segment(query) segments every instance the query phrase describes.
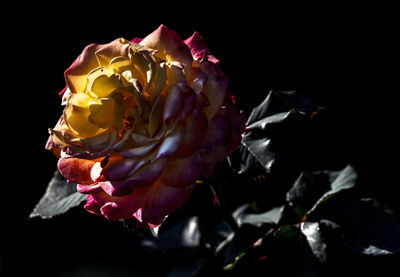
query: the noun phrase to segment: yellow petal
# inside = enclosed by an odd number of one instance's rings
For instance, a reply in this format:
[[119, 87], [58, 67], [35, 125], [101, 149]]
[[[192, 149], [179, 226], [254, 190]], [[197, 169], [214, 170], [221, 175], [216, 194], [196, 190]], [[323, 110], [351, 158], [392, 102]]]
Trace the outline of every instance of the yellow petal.
[[76, 93], [71, 96], [65, 109], [64, 110], [64, 116], [65, 122], [71, 131], [75, 132], [79, 137], [88, 137], [96, 135], [99, 131], [99, 127], [89, 122], [90, 109], [89, 108], [89, 102], [92, 98], [86, 94], [80, 93]]
[[111, 98], [103, 98], [105, 99], [100, 99], [96, 101], [92, 101], [89, 105], [90, 114], [88, 120], [92, 123], [99, 126], [99, 127], [104, 128], [110, 127], [113, 125], [114, 117], [114, 111], [115, 101]]
[[87, 90], [89, 94], [93, 97], [103, 98], [108, 96], [115, 90], [122, 86], [122, 82], [118, 81], [118, 79], [114, 74], [113, 70], [103, 67], [99, 67], [89, 73], [87, 79]]

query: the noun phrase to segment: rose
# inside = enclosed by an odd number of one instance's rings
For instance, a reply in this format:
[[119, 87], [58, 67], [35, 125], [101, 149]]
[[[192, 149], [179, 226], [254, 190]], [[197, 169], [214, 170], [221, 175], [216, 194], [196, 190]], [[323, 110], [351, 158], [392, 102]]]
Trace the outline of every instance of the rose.
[[144, 225], [154, 227], [160, 224], [167, 215], [181, 206], [189, 196], [197, 179], [201, 176], [209, 176], [217, 163], [231, 153], [239, 145], [246, 121], [234, 104], [233, 98], [227, 90], [228, 79], [221, 71], [218, 59], [212, 57], [198, 32], [184, 41], [173, 31], [162, 25], [144, 39], [135, 38], [132, 42], [120, 38], [103, 45], [93, 44], [86, 47], [82, 53], [65, 72], [67, 86], [61, 93], [64, 111], [55, 128], [51, 129], [46, 147], [59, 157], [58, 169], [65, 178], [78, 184], [77, 189], [80, 193], [87, 194], [86, 210], [95, 214], [101, 214], [111, 220], [135, 218]]

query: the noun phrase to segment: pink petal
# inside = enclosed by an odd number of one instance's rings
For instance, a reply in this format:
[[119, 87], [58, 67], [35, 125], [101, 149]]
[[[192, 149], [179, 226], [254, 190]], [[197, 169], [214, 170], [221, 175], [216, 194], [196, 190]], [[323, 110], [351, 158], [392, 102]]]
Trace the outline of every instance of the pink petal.
[[139, 44], [159, 51], [155, 54], [168, 62], [178, 62], [182, 63], [186, 67], [191, 67], [192, 61], [192, 56], [190, 50], [187, 46], [182, 40], [177, 33], [169, 29], [163, 25], [159, 25], [161, 26], [143, 39]]
[[100, 210], [101, 206], [94, 198], [91, 194], [87, 195], [87, 201], [84, 207], [87, 211], [94, 214], [99, 215], [101, 214]]
[[131, 42], [138, 44], [144, 39], [142, 38], [138, 38], [136, 37], [132, 39]]
[[69, 86], [65, 86], [64, 89], [59, 92], [58, 94], [61, 98], [63, 96], [68, 87]]
[[166, 164], [166, 159], [159, 159], [152, 162], [147, 163], [138, 169], [134, 168], [131, 173], [129, 171], [124, 174], [129, 176], [124, 180], [116, 181], [112, 181], [98, 182], [106, 193], [111, 196], [123, 196], [131, 193], [135, 188], [150, 185], [160, 176]]
[[[99, 211], [103, 216], [110, 220], [118, 220], [127, 218], [131, 218], [134, 213], [144, 204], [144, 200], [142, 196], [144, 190], [135, 189], [132, 193], [125, 196], [118, 197], [109, 195], [103, 191], [92, 194], [90, 196], [94, 199], [90, 203], [94, 211], [98, 211], [94, 209], [100, 206]], [[97, 204], [99, 206], [95, 206], [93, 203]]]
[[79, 193], [86, 194], [90, 194], [101, 191], [103, 190], [100, 184], [88, 185], [77, 184], [77, 190]]
[[194, 32], [194, 34], [189, 38], [184, 41], [184, 42], [189, 48], [194, 59], [201, 62], [208, 54], [209, 50], [205, 44], [202, 37], [197, 33], [199, 32]]

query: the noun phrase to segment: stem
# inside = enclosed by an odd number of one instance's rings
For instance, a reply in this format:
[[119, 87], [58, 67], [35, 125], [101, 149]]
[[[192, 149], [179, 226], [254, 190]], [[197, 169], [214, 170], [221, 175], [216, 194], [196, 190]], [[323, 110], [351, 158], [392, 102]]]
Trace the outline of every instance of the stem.
[[234, 232], [237, 233], [239, 229], [239, 227], [236, 222], [234, 218], [233, 218], [226, 202], [223, 196], [221, 191], [218, 187], [211, 184], [210, 183], [210, 188], [216, 200], [216, 203], [220, 209], [224, 220], [225, 220]]

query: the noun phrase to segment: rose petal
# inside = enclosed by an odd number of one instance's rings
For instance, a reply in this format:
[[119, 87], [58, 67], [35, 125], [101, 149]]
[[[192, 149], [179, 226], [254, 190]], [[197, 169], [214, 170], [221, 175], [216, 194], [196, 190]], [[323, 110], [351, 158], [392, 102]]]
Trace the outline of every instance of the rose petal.
[[142, 213], [142, 220], [146, 222], [151, 219], [164, 217], [177, 209], [187, 200], [191, 193], [195, 185], [191, 185], [182, 187], [176, 187], [168, 186], [160, 182], [156, 182], [149, 190], [145, 196], [145, 201]]
[[131, 42], [138, 44], [144, 39], [142, 38], [138, 38], [136, 37], [132, 39]]
[[[91, 208], [95, 212], [97, 212], [96, 208], [100, 207], [99, 212], [105, 217], [110, 220], [118, 220], [127, 218], [131, 218], [134, 213], [143, 205], [144, 199], [142, 195], [138, 194], [139, 190], [135, 189], [135, 191], [125, 196], [118, 197], [109, 195], [104, 191], [91, 194], [93, 200], [89, 202], [91, 206], [85, 209]], [[94, 205], [97, 204], [98, 206]]]
[[103, 190], [100, 184], [88, 185], [77, 184], [77, 190], [79, 193], [86, 194], [90, 194], [101, 191]]
[[175, 158], [171, 157], [168, 161], [166, 166], [162, 174], [159, 179], [162, 183], [168, 186], [181, 187], [190, 185], [194, 183], [197, 178], [201, 175], [203, 164], [203, 160], [198, 152], [194, 155], [184, 158]]
[[129, 158], [142, 157], [148, 154], [156, 148], [156, 147], [159, 143], [159, 141], [155, 141], [151, 143], [143, 146], [134, 147], [126, 150], [121, 151], [120, 154], [125, 158]]
[[154, 137], [156, 134], [160, 129], [162, 125], [163, 107], [164, 103], [163, 98], [158, 98], [156, 102], [154, 104], [150, 113], [149, 120], [148, 133], [150, 137]]
[[158, 51], [155, 55], [168, 62], [172, 62], [176, 61], [182, 63], [188, 71], [192, 63], [192, 56], [190, 51], [186, 44], [182, 40], [177, 33], [169, 29], [163, 25], [159, 25], [161, 26], [143, 39], [139, 44], [150, 48], [158, 50]]
[[194, 32], [194, 34], [190, 37], [183, 42], [189, 47], [189, 48], [194, 59], [199, 61], [201, 62], [204, 58], [204, 57], [208, 55], [209, 51], [209, 50], [205, 44], [202, 37], [200, 36], [198, 32]]
[[208, 125], [207, 119], [205, 115], [200, 108], [196, 108], [190, 116], [184, 121], [186, 130], [185, 136], [181, 145], [178, 151], [175, 155], [180, 157], [185, 156], [191, 155], [193, 153], [197, 152], [202, 146], [207, 133]]
[[224, 73], [220, 70], [219, 66], [209, 61], [204, 61], [206, 62], [201, 63], [200, 67], [203, 72], [207, 75], [207, 81], [205, 84], [203, 92], [209, 100], [210, 105], [204, 108], [204, 112], [209, 120], [216, 114], [223, 103], [226, 95], [226, 91], [228, 84], [228, 79]]
[[87, 197], [87, 201], [84, 207], [87, 211], [94, 214], [99, 215], [101, 214], [100, 210], [101, 206], [94, 198], [92, 195], [88, 194]]
[[[67, 85], [73, 93], [84, 92], [86, 87], [86, 82], [87, 74], [92, 70], [97, 67], [102, 66], [107, 66], [113, 57], [126, 55], [130, 44], [122, 39], [117, 39], [107, 44], [92, 44], [88, 46], [84, 49], [82, 53], [64, 73]], [[127, 46], [123, 46], [124, 43]]]
[[83, 93], [75, 93], [70, 97], [67, 105], [65, 109], [63, 114], [65, 122], [71, 131], [75, 132], [79, 136], [85, 138], [97, 135], [100, 131], [99, 126], [92, 124], [89, 120], [90, 112], [89, 103], [92, 99], [91, 97]]
[[180, 147], [183, 141], [185, 134], [185, 128], [184, 124], [177, 124], [177, 125], [172, 133], [170, 134], [162, 141], [155, 159], [157, 159], [169, 156], [175, 153]]
[[198, 94], [203, 91], [204, 86], [207, 80], [207, 75], [197, 67], [193, 67], [188, 82], [189, 86]]
[[212, 119], [208, 124], [208, 130], [206, 138], [204, 142], [204, 148], [208, 151], [212, 151], [218, 146], [227, 144], [230, 138], [231, 133], [230, 126], [227, 109], [225, 108], [220, 108], [220, 110]]
[[102, 174], [107, 180], [112, 181], [116, 181], [124, 179], [126, 177], [130, 170], [132, 170], [138, 162], [138, 159], [122, 159], [108, 165], [103, 169]]
[[178, 85], [174, 84], [170, 88], [167, 93], [165, 101], [164, 112], [163, 117], [164, 121], [176, 115], [180, 110], [182, 106], [182, 94], [180, 89]]
[[96, 160], [89, 160], [77, 158], [60, 158], [58, 161], [58, 169], [63, 176], [68, 180], [72, 182], [84, 184], [89, 184], [93, 183], [90, 173], [93, 166], [96, 162]]
[[86, 208], [92, 208], [92, 212], [97, 212], [98, 205], [101, 206], [100, 211], [108, 220], [118, 220], [126, 218], [130, 218], [140, 209], [142, 209], [142, 222], [145, 223], [149, 222], [155, 225], [161, 223], [160, 220], [173, 211], [180, 207], [188, 198], [194, 186], [176, 187], [167, 186], [157, 181], [152, 186], [138, 187], [133, 190], [131, 194], [119, 197], [111, 196], [104, 192], [97, 192], [91, 195], [93, 199], [90, 206]]

